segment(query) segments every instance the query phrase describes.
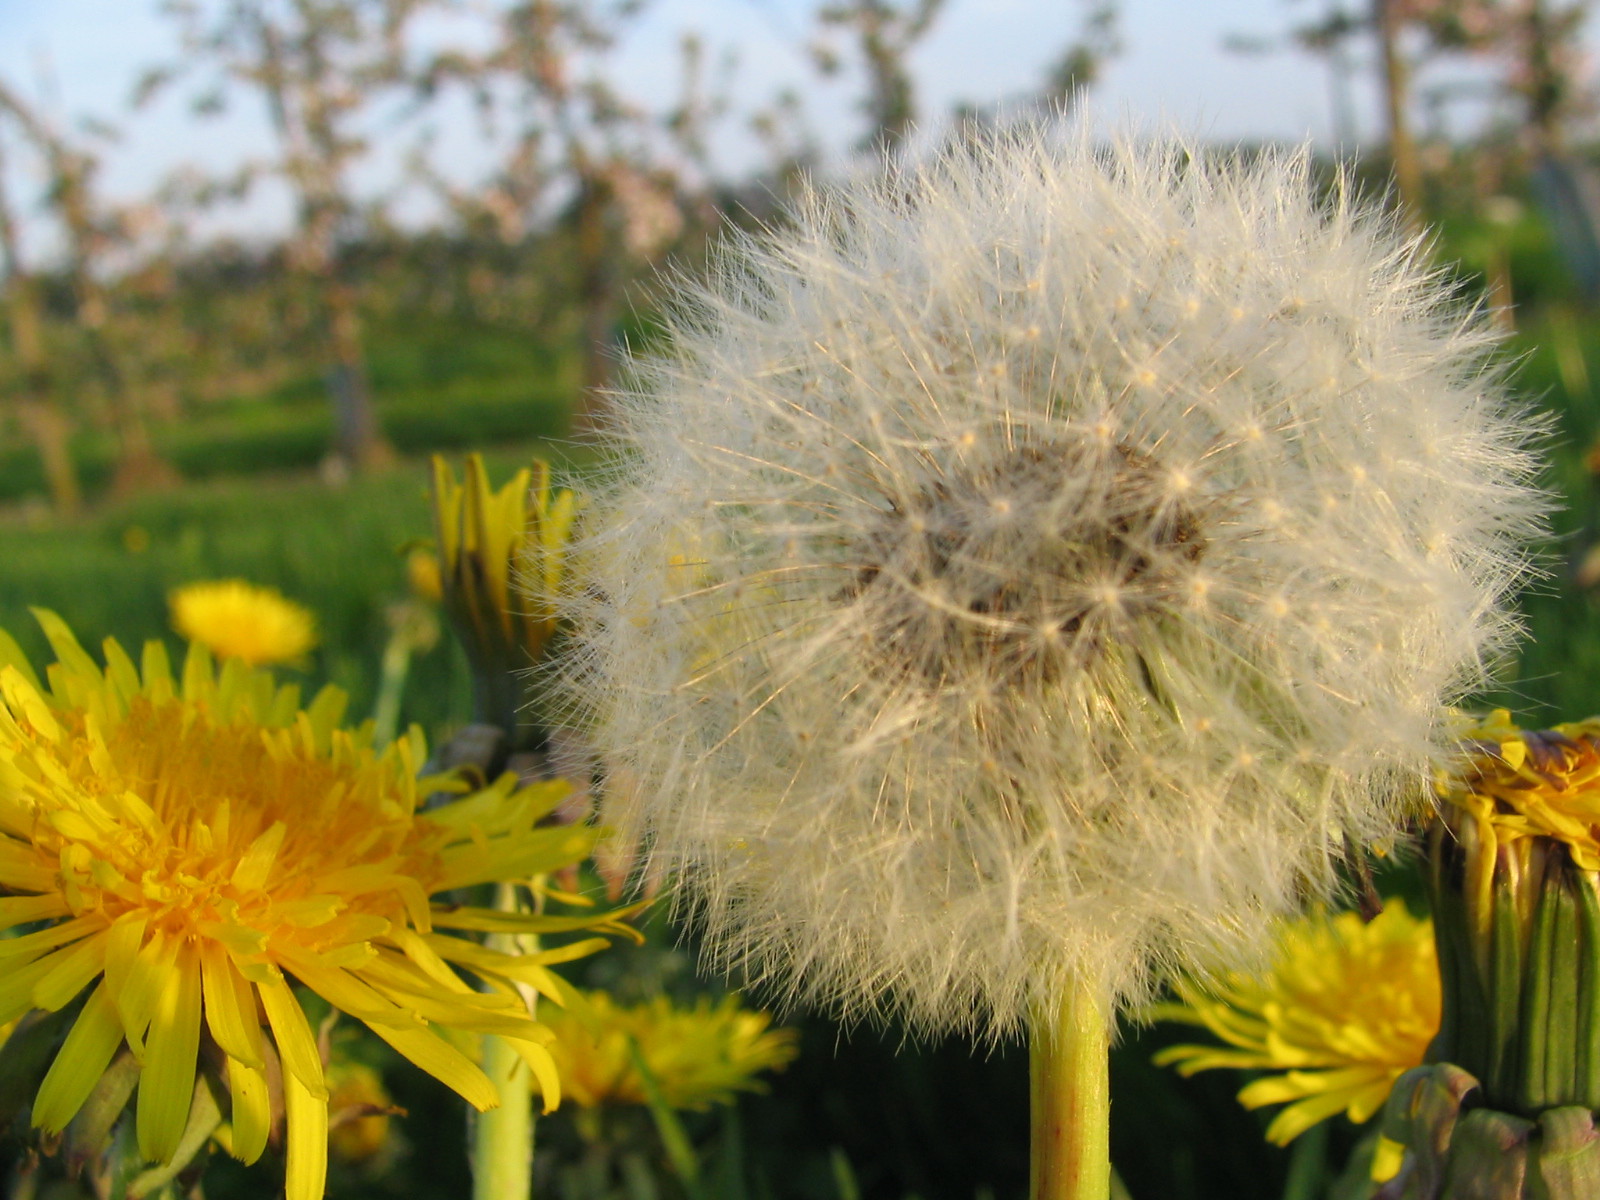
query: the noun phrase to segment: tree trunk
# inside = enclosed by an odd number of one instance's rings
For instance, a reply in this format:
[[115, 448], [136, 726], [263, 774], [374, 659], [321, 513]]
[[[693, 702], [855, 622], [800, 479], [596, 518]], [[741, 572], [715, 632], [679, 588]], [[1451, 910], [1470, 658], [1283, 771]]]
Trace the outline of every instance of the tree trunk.
[[1375, 27], [1378, 32], [1383, 69], [1384, 98], [1389, 138], [1389, 148], [1399, 204], [1408, 226], [1419, 228], [1425, 211], [1421, 169], [1406, 110], [1409, 90], [1409, 69], [1399, 45], [1399, 14], [1396, 0], [1375, 0]]
[[604, 180], [589, 172], [583, 179], [576, 215], [576, 238], [580, 277], [579, 294], [582, 317], [582, 372], [580, 393], [571, 418], [571, 434], [580, 437], [605, 427], [606, 390], [611, 380], [614, 351], [616, 253], [608, 230], [611, 202], [610, 189]]
[[343, 280], [334, 278], [322, 281], [329, 325], [328, 332], [330, 356], [326, 379], [335, 419], [335, 454], [357, 469], [367, 469], [393, 461], [394, 452], [381, 433], [365, 367], [361, 322], [354, 289]]

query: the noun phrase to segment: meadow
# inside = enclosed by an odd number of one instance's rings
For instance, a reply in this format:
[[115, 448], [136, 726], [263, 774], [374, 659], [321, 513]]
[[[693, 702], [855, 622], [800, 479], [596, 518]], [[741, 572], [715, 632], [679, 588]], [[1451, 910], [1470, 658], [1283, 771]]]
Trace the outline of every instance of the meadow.
[[[159, 637], [178, 650], [166, 602], [169, 589], [188, 581], [237, 577], [278, 588], [316, 613], [321, 643], [306, 662], [283, 672], [310, 691], [328, 681], [349, 691], [353, 718], [372, 712], [393, 605], [409, 598], [405, 553], [430, 539], [426, 454], [480, 449], [497, 484], [537, 453], [555, 461], [558, 477], [581, 490], [590, 456], [562, 442], [576, 371], [559, 350], [491, 331], [377, 328], [369, 347], [381, 421], [399, 456], [385, 468], [333, 479], [317, 471], [330, 426], [311, 375], [269, 396], [243, 396], [157, 433], [157, 444], [185, 478], [180, 487], [118, 499], [102, 495], [85, 517], [59, 521], [41, 508], [39, 470], [24, 446], [0, 444], [0, 623], [39, 662], [46, 646], [27, 609], [52, 608], [91, 646], [110, 636], [130, 646]], [[816, 1200], [951, 1200], [1019, 1194], [1026, 1180], [1026, 1057], [1016, 1046], [975, 1053], [963, 1042], [910, 1045], [897, 1030], [843, 1029], [820, 1017], [796, 1013], [804, 1052], [763, 1094], [684, 1122], [704, 1161], [699, 1181], [669, 1170], [648, 1120], [621, 1119], [596, 1143], [565, 1115], [540, 1126], [545, 1194], [576, 1200], [605, 1196], [805, 1197]], [[1528, 726], [1600, 713], [1600, 649], [1595, 607], [1600, 585], [1597, 434], [1600, 430], [1600, 317], [1580, 304], [1551, 247], [1534, 228], [1513, 242], [1512, 289], [1523, 301], [1504, 355], [1518, 392], [1549, 420], [1547, 484], [1558, 505], [1542, 567], [1520, 601], [1530, 635], [1501, 673], [1504, 688], [1476, 703], [1511, 707]], [[1193, 1200], [1307, 1200], [1344, 1194], [1334, 1178], [1357, 1134], [1346, 1124], [1323, 1125], [1285, 1152], [1261, 1141], [1266, 1115], [1247, 1113], [1232, 1102], [1237, 1080], [1217, 1072], [1186, 1081], [1150, 1065], [1150, 1054], [1183, 1034], [1161, 1026], [1127, 1031], [1113, 1058], [1113, 1155], [1132, 1196]], [[441, 1087], [368, 1048], [404, 1109], [396, 1153], [380, 1169], [335, 1171], [330, 1195], [438, 1198], [461, 1196], [467, 1174], [462, 1106]], [[578, 981], [641, 995], [655, 989], [686, 996], [724, 986], [695, 974], [692, 946], [657, 913], [647, 947], [604, 955], [571, 970]], [[469, 711], [470, 671], [456, 643], [447, 636], [411, 661], [400, 716], [439, 740]], [[271, 1172], [227, 1164], [208, 1177], [208, 1196], [262, 1195]], [[93, 434], [75, 444], [82, 476], [93, 492], [109, 477], [110, 443]], [[1473, 285], [1474, 228], [1455, 228], [1439, 253]], [[595, 1167], [596, 1144], [632, 1167]]]

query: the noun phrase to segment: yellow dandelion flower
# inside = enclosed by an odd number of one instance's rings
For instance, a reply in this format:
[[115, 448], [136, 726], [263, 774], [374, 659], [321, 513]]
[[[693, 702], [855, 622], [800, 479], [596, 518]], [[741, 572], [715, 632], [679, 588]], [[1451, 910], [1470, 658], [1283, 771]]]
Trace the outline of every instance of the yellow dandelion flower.
[[1182, 1003], [1157, 1006], [1154, 1016], [1204, 1026], [1228, 1046], [1178, 1045], [1156, 1055], [1157, 1064], [1175, 1064], [1183, 1076], [1218, 1067], [1283, 1072], [1254, 1080], [1237, 1097], [1248, 1108], [1288, 1102], [1267, 1128], [1267, 1139], [1281, 1146], [1319, 1122], [1342, 1111], [1354, 1122], [1363, 1123], [1381, 1108], [1398, 1076], [1421, 1063], [1440, 1022], [1440, 987], [1431, 920], [1410, 916], [1402, 901], [1394, 899], [1369, 923], [1353, 912], [1311, 916], [1283, 924], [1274, 961], [1264, 974], [1229, 972], [1207, 986], [1188, 983], [1177, 986]]
[[703, 997], [690, 1008], [677, 1008], [664, 996], [640, 1006], [621, 1007], [603, 992], [585, 993], [587, 1015], [581, 1018], [569, 1012], [550, 1013], [545, 1019], [557, 1035], [550, 1048], [558, 1065], [566, 1097], [585, 1107], [646, 1103], [646, 1095], [629, 1046], [632, 1040], [670, 1108], [702, 1111], [714, 1103], [730, 1103], [737, 1091], [760, 1091], [759, 1072], [785, 1067], [798, 1053], [796, 1032], [788, 1029], [770, 1029], [771, 1014], [743, 1008], [733, 995], [715, 1002]]
[[333, 1118], [329, 1134], [330, 1151], [342, 1161], [356, 1163], [371, 1159], [383, 1149], [388, 1137], [390, 1114], [397, 1111], [377, 1071], [362, 1063], [343, 1061], [331, 1064], [328, 1070], [329, 1108]]
[[[51, 1134], [72, 1120], [124, 1042], [142, 1065], [135, 1116], [138, 1149], [147, 1161], [171, 1162], [188, 1119], [203, 1029], [221, 1052], [231, 1103], [230, 1152], [247, 1163], [261, 1155], [269, 1133], [268, 1067], [280, 1063], [287, 1122], [287, 1197], [320, 1198], [326, 1169], [329, 1089], [314, 1033], [295, 993], [296, 982], [366, 1024], [394, 1049], [483, 1109], [496, 1101], [492, 1082], [434, 1027], [502, 1035], [528, 1064], [551, 1107], [560, 1088], [546, 1028], [530, 1019], [518, 982], [561, 1001], [571, 992], [546, 966], [599, 948], [598, 938], [520, 958], [447, 931], [620, 931], [614, 917], [546, 918], [428, 902], [431, 895], [486, 882], [522, 879], [580, 860], [592, 848], [593, 831], [571, 827], [534, 828], [567, 794], [563, 782], [518, 787], [512, 777], [423, 812], [420, 799], [452, 781], [415, 778], [426, 752], [416, 731], [375, 752], [365, 731], [339, 729], [343, 694], [326, 688], [303, 710], [295, 690], [234, 659], [218, 669], [198, 643], [176, 677], [159, 642], [146, 645], [140, 666], [112, 639], [100, 669], [55, 614], [35, 611], [57, 656], [43, 685], [8, 635], [0, 635], [0, 931], [22, 929], [0, 942], [0, 1023], [34, 1009], [59, 1010], [87, 991], [79, 1015], [35, 1096], [32, 1121]], [[491, 989], [475, 992], [457, 972], [477, 974]]]
[[249, 665], [288, 662], [301, 658], [316, 645], [315, 621], [310, 611], [288, 599], [275, 589], [257, 586], [238, 579], [193, 583], [176, 589], [168, 595], [175, 630], [188, 641], [201, 644], [218, 657], [239, 659]]

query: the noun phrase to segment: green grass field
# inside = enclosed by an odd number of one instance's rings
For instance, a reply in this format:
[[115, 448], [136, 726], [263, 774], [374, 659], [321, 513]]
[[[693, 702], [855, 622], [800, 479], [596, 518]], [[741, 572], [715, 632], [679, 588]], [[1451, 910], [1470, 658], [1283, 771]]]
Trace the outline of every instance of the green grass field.
[[[309, 689], [331, 681], [351, 692], [353, 717], [370, 713], [380, 657], [389, 634], [384, 609], [407, 596], [404, 549], [431, 538], [426, 459], [416, 458], [334, 487], [310, 473], [211, 479], [106, 507], [75, 524], [13, 522], [0, 528], [0, 621], [37, 660], [46, 656], [45, 642], [27, 610], [35, 605], [58, 611], [91, 647], [110, 635], [132, 647], [160, 637], [176, 652], [180, 643], [171, 629], [166, 595], [174, 587], [190, 581], [237, 577], [276, 588], [316, 613], [322, 642], [301, 674]], [[465, 711], [470, 693], [464, 658], [448, 638], [413, 662], [402, 719], [435, 731]], [[492, 476], [501, 481], [547, 445], [529, 443], [487, 454]]]

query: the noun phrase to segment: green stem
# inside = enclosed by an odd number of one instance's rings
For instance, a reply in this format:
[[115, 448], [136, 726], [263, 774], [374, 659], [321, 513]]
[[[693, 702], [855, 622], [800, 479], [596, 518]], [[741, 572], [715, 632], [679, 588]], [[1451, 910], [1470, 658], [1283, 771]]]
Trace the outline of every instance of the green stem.
[[[472, 1162], [473, 1172], [473, 1200], [530, 1200], [532, 1189], [532, 1163], [534, 1136], [531, 1077], [528, 1068], [505, 1039], [490, 1034], [482, 1035], [481, 1066], [498, 1091], [499, 1106], [477, 1116], [473, 1131]], [[514, 883], [498, 883], [494, 906], [501, 911], [518, 911], [518, 900]], [[525, 948], [518, 935], [492, 935], [487, 941], [489, 947], [514, 954]]]
[[1080, 981], [1071, 986], [1057, 1006], [1035, 1008], [1030, 1041], [1031, 1139], [1030, 1200], [1106, 1200], [1111, 1194], [1109, 1134], [1108, 1020], [1097, 995]]
[[1282, 1200], [1315, 1200], [1324, 1190], [1324, 1178], [1326, 1165], [1328, 1124], [1323, 1121], [1305, 1131], [1291, 1144], [1288, 1168]]
[[373, 719], [373, 742], [377, 748], [382, 749], [395, 739], [398, 729], [400, 710], [412, 653], [411, 639], [405, 632], [397, 631], [391, 634], [382, 656], [378, 692]]

